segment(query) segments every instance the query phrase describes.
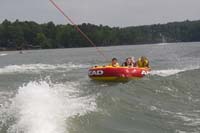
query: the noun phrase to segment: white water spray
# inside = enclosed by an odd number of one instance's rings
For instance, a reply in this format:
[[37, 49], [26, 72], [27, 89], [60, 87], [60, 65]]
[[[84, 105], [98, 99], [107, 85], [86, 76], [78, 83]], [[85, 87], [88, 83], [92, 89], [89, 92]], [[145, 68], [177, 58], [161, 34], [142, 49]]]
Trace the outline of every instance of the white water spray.
[[67, 85], [61, 84], [50, 84], [45, 81], [39, 82], [31, 82], [19, 88], [17, 95], [13, 98], [11, 106], [9, 110], [13, 116], [16, 120], [12, 126], [8, 130], [9, 133], [17, 133], [21, 132], [28, 133], [65, 133], [67, 128], [67, 119], [76, 115], [83, 115], [91, 111], [95, 111], [96, 109], [95, 97], [93, 96], [79, 97], [78, 94], [77, 84], [73, 83], [68, 83]]
[[181, 72], [192, 70], [199, 69], [200, 67], [200, 65], [196, 66], [190, 66], [185, 68], [179, 69], [173, 69], [159, 70], [155, 70], [151, 71], [151, 73], [149, 74], [154, 75], [158, 75], [164, 77], [177, 74]]
[[89, 66], [90, 65], [78, 64], [73, 64], [70, 62], [66, 64], [58, 64], [54, 65], [48, 64], [28, 64], [16, 65], [12, 65], [6, 66], [2, 68], [0, 68], [0, 74], [4, 74], [19, 73], [39, 73], [45, 71], [45, 72], [47, 71], [54, 70], [59, 72], [63, 72], [70, 71], [74, 69], [84, 68], [88, 68]]

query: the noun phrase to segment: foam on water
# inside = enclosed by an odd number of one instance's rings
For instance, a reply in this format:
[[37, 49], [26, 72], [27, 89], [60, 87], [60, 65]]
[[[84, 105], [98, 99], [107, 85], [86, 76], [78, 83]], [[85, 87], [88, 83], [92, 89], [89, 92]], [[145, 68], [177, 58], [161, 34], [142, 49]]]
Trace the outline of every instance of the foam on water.
[[185, 71], [184, 69], [170, 69], [166, 70], [155, 70], [151, 71], [151, 75], [157, 75], [165, 77], [168, 76], [172, 75]]
[[11, 100], [11, 104], [6, 113], [15, 120], [12, 125], [8, 129], [7, 133], [16, 133], [20, 132], [31, 133], [62, 133], [66, 132], [67, 122], [68, 118], [78, 115], [83, 115], [91, 111], [96, 111], [95, 96], [89, 96], [81, 97], [79, 96], [78, 84], [70, 82], [66, 84], [55, 84], [49, 83], [45, 81], [38, 82], [30, 82], [26, 85], [19, 88], [18, 92], [15, 97]]
[[7, 53], [4, 53], [0, 54], [0, 56], [4, 56], [9, 55]]
[[[198, 111], [200, 110], [189, 112], [191, 113], [175, 112], [171, 111], [162, 109], [155, 106], [150, 106], [149, 108], [151, 111], [155, 111], [159, 112], [163, 115], [169, 115], [171, 117], [176, 118], [176, 119], [181, 121], [185, 126], [193, 126], [197, 127], [197, 129], [193, 128], [193, 129], [195, 133], [198, 132], [199, 132], [200, 120], [199, 112]], [[181, 132], [179, 133], [185, 132], [187, 131], [182, 131], [178, 130], [176, 130]]]
[[173, 69], [159, 70], [153, 70], [149, 73], [152, 75], [157, 75], [165, 77], [168, 76], [178, 74], [178, 73], [186, 71], [191, 70], [199, 69], [200, 67], [200, 65], [196, 65], [198, 66], [191, 66], [180, 69]]
[[70, 62], [71, 63], [63, 64], [58, 64], [54, 65], [46, 64], [28, 64], [16, 65], [12, 65], [6, 66], [2, 68], [0, 68], [0, 74], [13, 73], [36, 73], [44, 71], [55, 70], [62, 71], [62, 72], [64, 71], [68, 71], [79, 68], [85, 68], [89, 67], [88, 65], [78, 64], [73, 64]]
[[169, 44], [167, 43], [159, 43], [155, 45], [161, 46]]
[[180, 113], [175, 113], [177, 114], [173, 117], [180, 118], [183, 122], [184, 120], [184, 124], [186, 125], [193, 126], [199, 126], [200, 124], [200, 118], [199, 114], [195, 113], [190, 114], [186, 114], [179, 112]]

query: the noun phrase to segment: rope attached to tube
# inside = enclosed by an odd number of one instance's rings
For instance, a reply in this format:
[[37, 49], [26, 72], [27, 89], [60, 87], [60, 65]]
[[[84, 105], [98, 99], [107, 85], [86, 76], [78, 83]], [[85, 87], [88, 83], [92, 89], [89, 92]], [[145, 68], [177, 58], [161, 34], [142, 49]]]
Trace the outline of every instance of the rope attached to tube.
[[106, 57], [103, 53], [94, 43], [83, 31], [79, 28], [77, 24], [74, 23], [70, 17], [66, 15], [64, 11], [52, 0], [49, 0], [61, 14], [70, 22], [81, 35], [94, 47], [96, 48], [97, 52], [99, 52], [99, 54], [101, 54], [104, 58], [106, 61]]

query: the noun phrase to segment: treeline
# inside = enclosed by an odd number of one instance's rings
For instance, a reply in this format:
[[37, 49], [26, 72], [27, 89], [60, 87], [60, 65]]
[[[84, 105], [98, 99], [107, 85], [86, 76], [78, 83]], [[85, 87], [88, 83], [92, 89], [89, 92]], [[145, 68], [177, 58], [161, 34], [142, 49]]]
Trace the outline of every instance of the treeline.
[[[88, 24], [84, 23], [80, 25], [78, 25], [81, 30], [88, 35], [89, 38], [98, 46], [123, 45], [132, 44], [130, 45], [139, 44], [151, 43], [170, 42], [183, 42], [200, 41], [200, 21], [186, 21], [182, 22], [176, 22], [164, 24], [159, 24], [143, 26], [121, 28], [117, 27], [113, 27], [98, 25]], [[76, 30], [73, 26], [69, 24], [65, 25], [55, 25], [52, 21], [44, 24], [40, 24], [31, 21], [27, 21], [21, 22], [17, 20], [15, 22], [11, 22], [5, 19], [0, 25], [0, 49], [3, 50], [28, 49], [53, 48], [60, 48], [83, 47], [87, 47], [91, 46]]]

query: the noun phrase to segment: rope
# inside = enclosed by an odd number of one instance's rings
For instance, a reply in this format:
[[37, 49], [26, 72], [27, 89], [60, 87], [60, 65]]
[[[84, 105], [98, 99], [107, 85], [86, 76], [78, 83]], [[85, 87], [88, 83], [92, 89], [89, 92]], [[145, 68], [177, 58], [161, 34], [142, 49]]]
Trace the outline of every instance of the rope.
[[102, 51], [101, 53], [101, 51], [94, 43], [83, 31], [79, 28], [77, 24], [74, 23], [70, 17], [66, 15], [64, 11], [52, 0], [49, 0], [61, 14], [69, 21], [80, 34], [94, 47], [96, 48], [97, 52], [99, 52], [99, 54], [103, 56], [106, 61], [106, 57], [103, 53]]

